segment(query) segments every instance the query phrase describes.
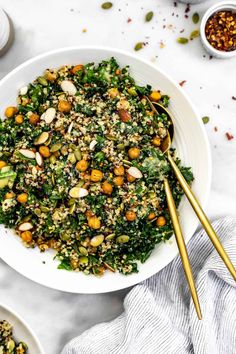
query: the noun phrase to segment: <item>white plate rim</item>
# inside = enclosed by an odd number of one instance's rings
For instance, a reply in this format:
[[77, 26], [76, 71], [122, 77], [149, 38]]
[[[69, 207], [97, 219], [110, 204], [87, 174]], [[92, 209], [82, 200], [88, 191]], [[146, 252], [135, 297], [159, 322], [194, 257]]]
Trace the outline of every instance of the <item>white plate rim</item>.
[[[203, 123], [195, 107], [186, 92], [180, 88], [178, 83], [177, 83], [164, 71], [155, 65], [155, 64], [128, 51], [115, 48], [108, 46], [87, 45], [87, 46], [81, 45], [83, 46], [70, 46], [52, 50], [38, 55], [31, 58], [16, 67], [0, 80], [0, 85], [2, 85], [10, 78], [21, 69], [39, 60], [51, 55], [62, 53], [66, 51], [81, 50], [92, 50], [111, 51], [111, 52], [127, 56], [152, 67], [154, 70], [158, 71], [178, 90], [188, 103], [198, 120], [204, 142], [206, 149], [204, 159], [208, 161], [207, 168], [208, 179], [206, 185], [206, 190], [205, 194], [202, 198], [202, 208], [205, 208], [209, 197], [212, 177], [212, 160], [210, 146], [206, 131]], [[33, 281], [47, 287], [70, 293], [89, 294], [93, 294], [106, 293], [121, 290], [125, 288], [133, 286], [149, 278], [167, 266], [178, 254], [178, 248], [176, 252], [164, 262], [161, 269], [144, 274], [138, 273], [138, 279], [130, 279], [129, 285], [124, 284], [120, 285], [116, 282], [109, 286], [109, 289], [98, 289], [94, 292], [94, 288], [91, 290], [87, 288], [86, 291], [82, 290], [77, 291], [73, 289], [66, 289], [61, 285], [52, 285], [46, 280], [37, 280], [25, 272], [19, 271], [12, 265], [0, 254], [1, 259], [20, 274]], [[185, 238], [186, 245], [188, 243], [199, 225], [197, 219], [192, 229], [192, 234]]]

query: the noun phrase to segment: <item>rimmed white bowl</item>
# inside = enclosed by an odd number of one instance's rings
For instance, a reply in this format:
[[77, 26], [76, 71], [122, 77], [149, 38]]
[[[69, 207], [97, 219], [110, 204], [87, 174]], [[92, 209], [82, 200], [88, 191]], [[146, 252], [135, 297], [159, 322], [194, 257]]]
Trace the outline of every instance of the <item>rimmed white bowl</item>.
[[13, 327], [13, 336], [17, 341], [21, 341], [25, 342], [28, 346], [28, 349], [27, 354], [45, 354], [44, 350], [41, 345], [38, 339], [34, 333], [29, 327], [26, 323], [17, 313], [7, 306], [1, 303], [0, 304], [0, 321], [5, 320], [9, 322]]
[[[132, 54], [120, 50], [109, 48], [92, 46], [94, 47], [73, 47], [56, 50], [36, 57], [26, 62], [15, 69], [0, 82], [0, 114], [2, 118], [6, 106], [16, 104], [16, 97], [19, 89], [36, 78], [47, 68], [59, 67], [64, 64], [73, 64], [93, 62], [99, 62], [114, 56], [121, 66], [129, 65], [132, 75], [140, 85], [149, 84], [160, 89], [171, 96], [171, 102], [170, 109], [173, 113], [175, 128], [174, 144], [177, 150], [178, 155], [182, 160], [185, 166], [191, 166], [195, 177], [192, 187], [204, 208], [209, 194], [211, 178], [211, 162], [209, 145], [203, 123], [196, 113], [191, 102], [178, 84], [177, 84], [156, 66]], [[0, 230], [0, 257], [8, 264], [17, 271], [30, 279], [49, 287], [69, 292], [80, 293], [100, 293], [113, 291], [128, 287], [146, 279], [162, 269], [177, 255], [178, 251], [174, 238], [164, 244], [157, 245], [150, 257], [145, 263], [139, 265], [139, 273], [126, 276], [116, 273], [107, 272], [103, 277], [87, 276], [81, 273], [71, 272], [57, 269], [58, 262], [53, 261], [53, 252], [40, 253], [38, 249], [28, 249], [23, 246], [20, 239], [10, 230], [6, 230], [1, 225]], [[186, 242], [190, 239], [197, 227], [198, 221], [186, 199], [184, 198], [179, 209], [181, 222]]]

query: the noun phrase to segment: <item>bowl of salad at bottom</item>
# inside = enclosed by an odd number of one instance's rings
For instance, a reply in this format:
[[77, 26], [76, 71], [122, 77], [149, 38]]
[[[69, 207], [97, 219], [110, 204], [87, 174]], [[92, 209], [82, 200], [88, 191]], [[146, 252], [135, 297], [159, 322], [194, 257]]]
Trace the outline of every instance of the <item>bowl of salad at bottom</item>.
[[2, 354], [7, 353], [12, 354], [16, 353], [27, 354], [45, 354], [45, 353], [39, 341], [36, 336], [22, 318], [6, 305], [0, 303], [0, 353]]
[[173, 153], [204, 208], [210, 188], [211, 174], [210, 150], [204, 127], [192, 104], [180, 87], [156, 66], [131, 54], [116, 49], [101, 47], [73, 47], [61, 49], [41, 55], [26, 62], [15, 69], [0, 82], [1, 148], [0, 165], [1, 209], [0, 218], [1, 224], [0, 255], [3, 260], [20, 273], [41, 284], [65, 291], [79, 293], [99, 293], [117, 290], [131, 286], [155, 274], [165, 266], [178, 254], [163, 189], [163, 175], [168, 176], [179, 209], [180, 219], [186, 241], [193, 235], [198, 223], [159, 147], [167, 133], [168, 123], [165, 116], [154, 113], [147, 99], [167, 105], [172, 114], [175, 126], [174, 149]]

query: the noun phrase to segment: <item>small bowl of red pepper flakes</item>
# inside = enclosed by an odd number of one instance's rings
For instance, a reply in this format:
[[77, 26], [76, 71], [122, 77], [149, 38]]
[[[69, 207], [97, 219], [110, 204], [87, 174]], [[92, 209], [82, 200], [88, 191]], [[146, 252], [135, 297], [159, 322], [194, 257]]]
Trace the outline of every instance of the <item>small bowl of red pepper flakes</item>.
[[236, 2], [223, 1], [209, 8], [204, 15], [201, 22], [201, 26], [200, 30], [201, 38], [203, 45], [210, 55], [220, 58], [230, 58], [236, 56]]

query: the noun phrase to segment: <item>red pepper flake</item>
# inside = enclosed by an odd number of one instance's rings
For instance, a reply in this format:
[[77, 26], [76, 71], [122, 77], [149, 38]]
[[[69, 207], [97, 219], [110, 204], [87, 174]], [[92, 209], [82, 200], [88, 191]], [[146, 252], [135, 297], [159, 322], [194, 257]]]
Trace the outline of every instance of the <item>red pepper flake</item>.
[[174, 5], [174, 7], [177, 7], [177, 2], [175, 0]]
[[187, 5], [185, 9], [185, 13], [188, 13], [190, 10], [190, 4], [187, 4]]
[[188, 19], [189, 16], [185, 14], [185, 18]]
[[131, 20], [133, 19], [129, 18], [127, 19], [127, 23], [129, 23], [133, 21]]
[[232, 96], [232, 100], [236, 100], [236, 97], [234, 96]]
[[179, 33], [183, 33], [185, 30], [185, 29], [183, 29], [179, 31], [181, 32]]
[[229, 141], [233, 139], [234, 139], [234, 137], [231, 133], [227, 132], [225, 134], [227, 138]]
[[186, 82], [186, 80], [184, 80], [180, 82], [179, 83], [179, 84], [182, 88]]
[[214, 128], [215, 133], [216, 132], [218, 131], [218, 127], [216, 125]]

